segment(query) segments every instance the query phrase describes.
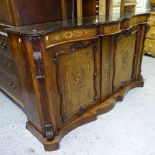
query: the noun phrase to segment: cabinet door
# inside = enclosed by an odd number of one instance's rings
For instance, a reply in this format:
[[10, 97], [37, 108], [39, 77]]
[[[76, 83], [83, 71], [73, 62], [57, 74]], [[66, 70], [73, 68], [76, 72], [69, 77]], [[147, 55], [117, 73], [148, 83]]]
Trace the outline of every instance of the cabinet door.
[[137, 50], [136, 52], [136, 50], [138, 47], [138, 38], [137, 40], [138, 33], [136, 30], [132, 31], [133, 30], [128, 30], [118, 36], [115, 43], [116, 45], [114, 57], [114, 74], [113, 89], [116, 90], [125, 85], [132, 80], [132, 76], [134, 71], [134, 62]]
[[100, 83], [99, 85], [100, 79], [100, 68], [99, 70], [100, 62], [99, 55], [100, 51], [99, 46], [99, 41], [95, 40], [91, 41], [93, 40], [90, 41], [71, 43], [66, 44], [55, 47], [54, 61], [56, 62], [56, 73], [58, 92], [60, 96], [60, 98], [61, 116], [64, 121], [66, 121], [74, 115], [77, 114], [81, 113], [85, 110], [90, 106], [98, 102], [100, 97], [100, 87], [99, 89]]

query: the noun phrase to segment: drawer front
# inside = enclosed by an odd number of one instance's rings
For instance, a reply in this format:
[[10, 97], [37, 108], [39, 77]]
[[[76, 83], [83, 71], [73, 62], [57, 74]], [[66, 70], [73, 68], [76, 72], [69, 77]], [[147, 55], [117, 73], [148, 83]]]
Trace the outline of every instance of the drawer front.
[[155, 27], [155, 16], [154, 18], [150, 17], [148, 20], [148, 24], [151, 26]]
[[85, 29], [84, 28], [80, 29], [68, 30], [63, 30], [58, 32], [54, 32], [50, 34], [45, 37], [45, 42], [46, 48], [52, 47], [53, 46], [57, 44], [61, 44], [66, 42], [70, 42], [76, 40], [76, 41], [79, 40], [85, 40], [95, 38], [97, 37], [97, 28], [89, 28]]
[[17, 77], [17, 73], [15, 64], [13, 60], [9, 57], [2, 53], [0, 53], [0, 68], [6, 72], [7, 72], [12, 75], [12, 76]]
[[110, 26], [109, 25], [105, 26], [104, 24], [102, 27], [102, 35], [107, 35], [119, 32], [120, 30], [120, 24], [114, 24]]
[[22, 96], [20, 88], [19, 80], [13, 77], [8, 74], [5, 73], [0, 70], [0, 76], [1, 74], [0, 79], [0, 88], [6, 93], [10, 96], [17, 101], [23, 102], [22, 101]]
[[9, 44], [9, 40], [7, 35], [8, 34], [2, 31], [0, 31], [0, 52], [10, 56], [12, 56]]
[[154, 39], [155, 39], [155, 27], [151, 27], [151, 28], [147, 34], [147, 38]]
[[152, 40], [146, 39], [144, 47], [144, 51], [146, 52], [155, 54], [155, 40]]

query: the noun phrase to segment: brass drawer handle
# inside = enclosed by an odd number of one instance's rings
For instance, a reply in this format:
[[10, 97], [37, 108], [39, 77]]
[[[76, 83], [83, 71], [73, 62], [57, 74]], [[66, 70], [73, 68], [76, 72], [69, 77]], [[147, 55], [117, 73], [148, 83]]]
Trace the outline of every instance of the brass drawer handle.
[[16, 85], [13, 84], [11, 88], [14, 89], [16, 89]]
[[13, 82], [10, 82], [8, 83], [11, 88], [12, 83]]
[[3, 48], [6, 49], [7, 47], [7, 43], [3, 43]]
[[12, 63], [10, 62], [6, 65], [9, 67], [13, 66], [12, 65]]
[[16, 89], [16, 85], [11, 82], [8, 82], [9, 85], [12, 89]]

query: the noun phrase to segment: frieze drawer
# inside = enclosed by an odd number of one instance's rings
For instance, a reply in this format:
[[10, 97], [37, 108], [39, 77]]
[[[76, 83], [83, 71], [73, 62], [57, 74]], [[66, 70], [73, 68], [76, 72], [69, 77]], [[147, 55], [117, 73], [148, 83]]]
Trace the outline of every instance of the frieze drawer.
[[137, 17], [133, 17], [131, 20], [130, 18], [129, 27], [131, 27], [137, 24], [147, 22], [147, 17], [145, 16], [135, 16]]
[[5, 72], [7, 72], [12, 75], [12, 76], [17, 77], [17, 73], [15, 64], [13, 60], [9, 57], [5, 55], [2, 53], [0, 53], [0, 66], [1, 70], [5, 70]]
[[77, 40], [75, 41], [83, 39], [82, 40], [92, 39], [97, 37], [97, 29], [95, 28], [90, 28], [84, 29], [84, 28], [82, 29], [67, 30], [63, 30], [58, 32], [54, 32], [50, 34], [45, 37], [45, 42], [46, 48], [48, 48], [57, 44], [59, 44], [72, 41]]

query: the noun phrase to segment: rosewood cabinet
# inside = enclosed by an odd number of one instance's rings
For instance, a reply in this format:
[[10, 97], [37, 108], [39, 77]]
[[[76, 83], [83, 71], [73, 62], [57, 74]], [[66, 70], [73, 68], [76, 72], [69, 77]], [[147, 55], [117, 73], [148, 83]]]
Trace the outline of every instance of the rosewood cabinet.
[[[27, 116], [27, 129], [31, 131], [43, 144], [46, 150], [54, 150], [59, 148], [59, 143], [63, 136], [73, 129], [81, 125], [96, 119], [98, 115], [106, 112], [113, 108], [116, 101], [122, 100], [125, 93], [135, 87], [143, 87], [143, 79], [141, 75], [141, 66], [145, 36], [148, 29], [147, 22], [149, 14], [145, 12], [146, 13], [137, 13], [134, 15], [128, 15], [121, 17], [118, 15], [113, 15], [112, 17], [106, 18], [96, 16], [83, 18], [82, 25], [78, 25], [78, 22], [67, 20], [64, 26], [64, 22], [54, 22], [6, 29], [9, 38], [9, 42], [12, 52], [12, 56], [16, 70], [16, 74], [18, 78], [16, 86], [16, 90], [21, 99], [19, 99], [22, 104], [24, 104], [24, 109]], [[17, 95], [9, 90], [8, 89], [8, 94], [13, 96]], [[3, 77], [0, 80], [0, 85], [3, 85]], [[9, 78], [4, 72], [2, 76]], [[11, 87], [15, 86], [10, 83]]]
[[0, 24], [0, 76], [1, 74], [0, 81], [0, 89], [7, 94], [17, 102], [18, 102], [19, 105], [23, 107], [24, 106], [23, 99], [21, 93], [21, 89], [19, 80], [17, 70], [12, 54], [9, 40], [8, 35], [5, 30], [6, 26], [3, 25], [2, 27]]
[[[0, 89], [15, 101], [24, 111], [27, 117], [26, 127], [43, 144], [46, 150], [54, 150], [59, 148], [59, 144], [63, 136], [75, 128], [83, 124], [87, 123], [96, 119], [98, 115], [107, 112], [114, 107], [115, 102], [122, 100], [125, 93], [131, 89], [137, 87], [142, 87], [144, 82], [141, 73], [141, 66], [145, 36], [148, 29], [147, 22], [149, 16], [149, 12], [141, 12], [133, 14], [125, 13], [125, 15], [115, 14], [108, 16], [110, 10], [110, 3], [107, 4], [106, 12], [107, 16], [97, 16], [99, 11], [96, 5], [100, 2], [97, 0], [86, 0], [79, 4], [81, 7], [78, 13], [76, 4], [71, 0], [32, 0], [0, 0], [0, 79]], [[77, 14], [82, 14], [84, 18], [76, 19]]]

